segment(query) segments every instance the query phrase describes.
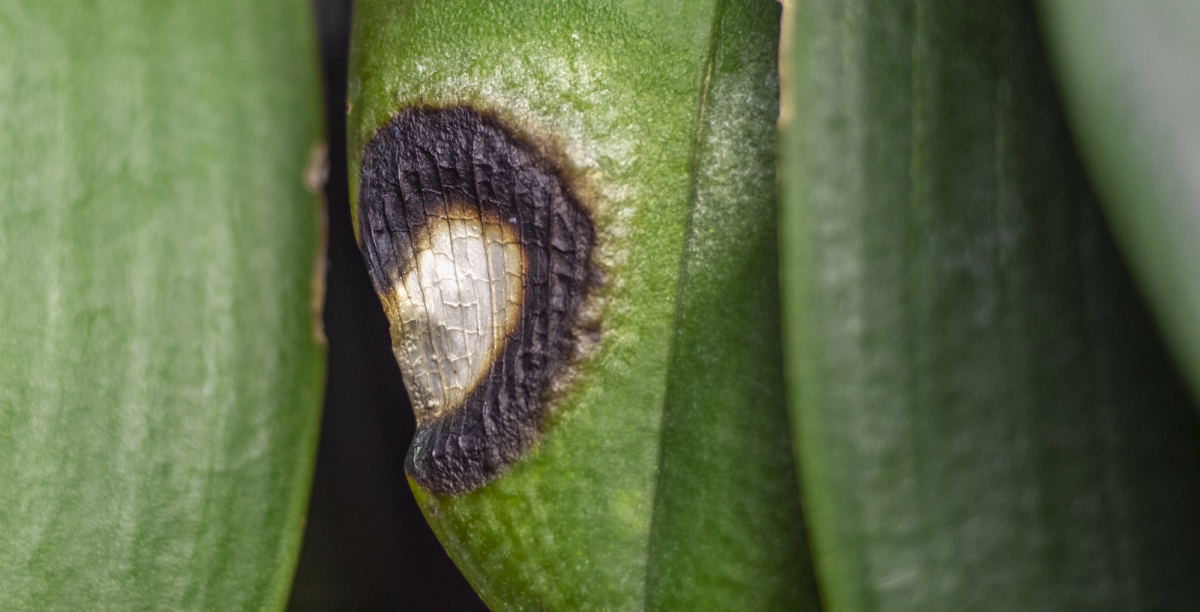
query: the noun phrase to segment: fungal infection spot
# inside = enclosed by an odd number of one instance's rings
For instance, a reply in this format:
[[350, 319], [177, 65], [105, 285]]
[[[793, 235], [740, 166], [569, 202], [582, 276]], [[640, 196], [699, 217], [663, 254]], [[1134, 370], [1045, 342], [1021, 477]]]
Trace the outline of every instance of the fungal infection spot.
[[416, 413], [417, 430], [405, 464], [409, 475], [424, 488], [436, 494], [458, 494], [485, 484], [530, 449], [539, 437], [547, 390], [561, 388], [589, 285], [589, 264], [595, 236], [591, 221], [563, 177], [563, 169], [530, 140], [514, 132], [496, 118], [465, 107], [441, 109], [414, 108], [401, 111], [377, 131], [364, 148], [360, 171], [359, 212], [360, 241], [373, 282], [389, 318], [394, 350]]
[[457, 202], [449, 207], [444, 218], [431, 220], [416, 241], [412, 265], [394, 289], [394, 305], [388, 308], [391, 321], [397, 322], [395, 354], [404, 371], [418, 425], [464, 403], [468, 394], [478, 385], [516, 327], [520, 317], [524, 256], [515, 231], [510, 225], [480, 213], [477, 206]]

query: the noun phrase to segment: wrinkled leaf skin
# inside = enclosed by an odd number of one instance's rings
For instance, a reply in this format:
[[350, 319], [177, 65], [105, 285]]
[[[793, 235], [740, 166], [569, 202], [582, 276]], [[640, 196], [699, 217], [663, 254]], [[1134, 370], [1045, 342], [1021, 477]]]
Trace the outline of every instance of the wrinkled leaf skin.
[[[443, 544], [484, 599], [495, 610], [611, 610], [670, 609], [677, 602], [696, 602], [697, 609], [721, 609], [750, 580], [761, 590], [738, 609], [813, 609], [813, 583], [803, 546], [803, 527], [786, 432], [779, 367], [771, 182], [778, 9], [772, 2], [674, 2], [660, 3], [508, 1], [467, 8], [450, 3], [367, 0], [356, 5], [350, 72], [348, 132], [352, 201], [356, 198], [362, 147], [381, 125], [405, 107], [467, 105], [493, 114], [566, 156], [598, 232], [592, 261], [603, 277], [599, 342], [577, 364], [577, 376], [550, 404], [539, 444], [490, 483], [465, 495], [434, 495], [413, 483], [414, 493]], [[699, 523], [679, 520], [685, 505], [709, 504]], [[741, 337], [724, 355], [705, 356], [707, 349]], [[729, 303], [725, 311], [703, 313], [723, 292]], [[730, 221], [728, 242], [707, 237]], [[708, 451], [713, 471], [690, 462]]]

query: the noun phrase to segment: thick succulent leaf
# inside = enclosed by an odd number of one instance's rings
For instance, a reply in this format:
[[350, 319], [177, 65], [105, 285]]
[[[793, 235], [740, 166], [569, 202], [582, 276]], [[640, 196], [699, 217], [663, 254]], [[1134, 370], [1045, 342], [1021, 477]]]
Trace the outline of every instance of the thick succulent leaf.
[[458, 495], [436, 495], [413, 482], [414, 492], [443, 543], [485, 600], [496, 610], [816, 609], [788, 440], [781, 385], [773, 198], [773, 131], [777, 91], [775, 61], [779, 8], [763, 2], [697, 2], [648, 7], [615, 3], [513, 1], [472, 8], [439, 2], [398, 3], [367, 0], [356, 5], [352, 47], [348, 138], [352, 189], [356, 202], [363, 147], [381, 125], [403, 108], [464, 105], [490, 111], [561, 150], [587, 184], [597, 236], [594, 260], [606, 277], [597, 290], [603, 303], [599, 340], [542, 422], [543, 437], [533, 450], [483, 487]]
[[309, 5], [298, 1], [243, 1], [78, 3], [16, 0], [0, 6], [0, 205], [0, 610], [267, 610], [283, 608], [298, 549], [316, 439], [323, 375], [313, 302], [321, 210], [303, 182], [306, 164], [321, 135], [315, 42]]
[[1119, 239], [1155, 309], [1196, 396], [1200, 398], [1200, 4], [1192, 0], [1042, 0], [1044, 25], [1082, 152]]
[[820, 610], [801, 514], [786, 411], [779, 323], [774, 156], [778, 91], [777, 70], [779, 6], [757, 2], [725, 2], [719, 9], [700, 120], [686, 248], [684, 253], [660, 438], [659, 470], [651, 532], [646, 603], [647, 610]]
[[828, 610], [1191, 610], [1200, 595], [1200, 434], [1184, 384], [1172, 366], [1121, 263], [1071, 145], [1037, 36], [1033, 7], [1023, 2], [861, 2], [820, 0], [791, 3], [785, 27], [782, 163], [781, 257], [789, 390], [805, 506], [823, 599]]

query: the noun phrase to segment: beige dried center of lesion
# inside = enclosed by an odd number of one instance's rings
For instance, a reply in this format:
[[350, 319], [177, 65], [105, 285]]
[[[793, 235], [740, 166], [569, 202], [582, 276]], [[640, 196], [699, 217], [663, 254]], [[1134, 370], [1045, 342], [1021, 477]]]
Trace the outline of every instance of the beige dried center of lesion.
[[455, 203], [440, 217], [431, 219], [422, 233], [415, 237], [413, 260], [394, 287], [394, 295], [385, 300], [392, 329], [393, 349], [405, 379], [418, 424], [461, 405], [484, 378], [503, 351], [506, 341], [520, 320], [525, 257], [514, 228], [491, 215], [481, 215], [476, 205]]

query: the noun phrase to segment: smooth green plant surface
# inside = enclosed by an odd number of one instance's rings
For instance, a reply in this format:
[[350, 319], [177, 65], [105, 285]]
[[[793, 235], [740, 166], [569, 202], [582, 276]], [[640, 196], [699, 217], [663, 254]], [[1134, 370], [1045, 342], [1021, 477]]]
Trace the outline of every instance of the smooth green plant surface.
[[1041, 0], [1046, 31], [1082, 152], [1125, 252], [1151, 300], [1185, 373], [1190, 377], [1195, 397], [1200, 397], [1200, 149], [1200, 4], [1191, 0]]
[[[1191, 610], [1200, 596], [1200, 437], [1191, 401], [1120, 261], [1076, 156], [1049, 75], [1031, 4], [1019, 2], [817, 0], [791, 3], [785, 45], [780, 221], [785, 340], [797, 456], [819, 583], [827, 611], [1030, 610]], [[1170, 264], [1195, 272], [1195, 257]]]
[[762, 2], [725, 2], [718, 8], [699, 124], [686, 248], [681, 268], [663, 420], [645, 609], [652, 610], [820, 610], [799, 501], [787, 419], [781, 355], [774, 165], [775, 124], [778, 113], [778, 52], [779, 6]]
[[306, 161], [321, 138], [315, 36], [309, 3], [300, 1], [235, 1], [82, 3], [14, 0], [0, 3], [0, 263], [0, 610], [281, 610], [297, 557], [315, 450], [323, 381], [324, 353], [315, 337], [313, 301], [321, 209], [303, 184]]
[[768, 2], [671, 2], [659, 3], [512, 1], [477, 5], [369, 0], [356, 4], [350, 69], [348, 138], [353, 203], [362, 148], [379, 125], [407, 105], [470, 105], [495, 111], [523, 131], [558, 146], [592, 192], [585, 197], [598, 229], [596, 264], [604, 271], [602, 333], [569, 392], [552, 404], [540, 445], [499, 478], [478, 490], [458, 497], [433, 497], [414, 485], [414, 491], [442, 542], [487, 603], [497, 610], [816, 609], [783, 404], [774, 244], [773, 133], [777, 95], [778, 6]]

